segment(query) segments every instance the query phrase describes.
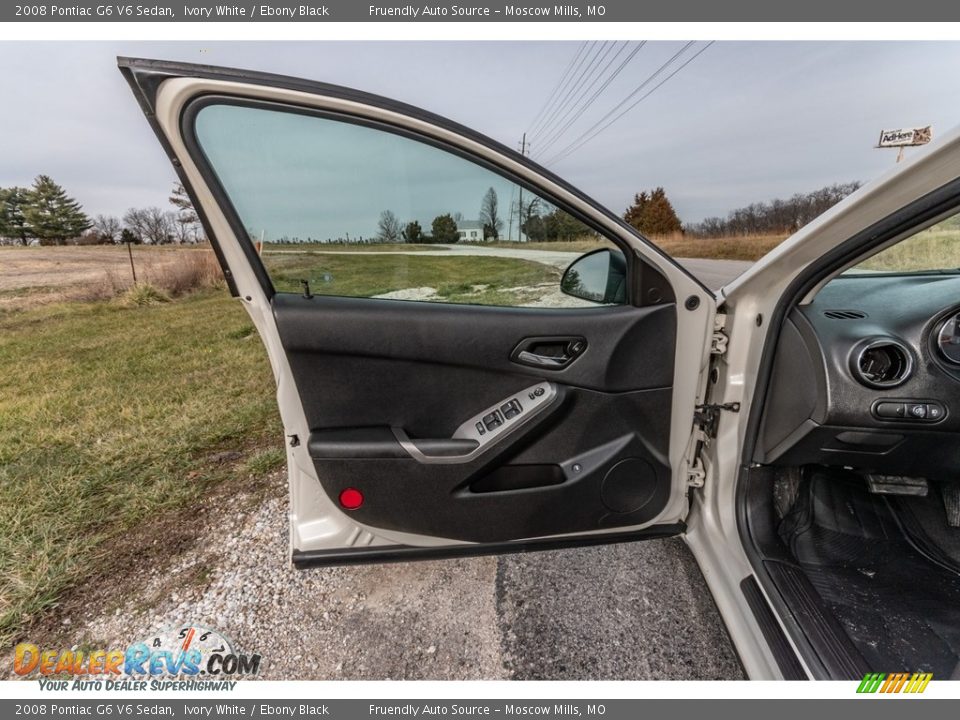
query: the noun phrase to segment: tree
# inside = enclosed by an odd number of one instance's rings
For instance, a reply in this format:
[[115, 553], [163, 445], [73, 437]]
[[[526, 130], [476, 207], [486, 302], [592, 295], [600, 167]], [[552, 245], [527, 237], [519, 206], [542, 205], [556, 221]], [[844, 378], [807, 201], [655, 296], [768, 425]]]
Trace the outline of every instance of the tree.
[[10, 188], [0, 188], [0, 238], [7, 238], [18, 241], [25, 246], [31, 236], [24, 214], [27, 197], [27, 190], [20, 187], [12, 187]]
[[100, 244], [114, 244], [120, 242], [120, 237], [122, 229], [122, 225], [119, 219], [114, 216], [106, 216], [101, 214], [94, 217], [92, 228]]
[[711, 217], [685, 228], [686, 232], [699, 237], [740, 236], [754, 234], [790, 234], [818, 216], [860, 187], [860, 182], [855, 182], [833, 184], [807, 193], [797, 193], [786, 199], [779, 198], [766, 202], [758, 202], [732, 210], [725, 218]]
[[120, 237], [120, 244], [140, 244], [141, 240], [135, 233], [128, 228], [124, 228], [121, 232]]
[[559, 208], [555, 208], [548, 213], [541, 215], [538, 207], [528, 208], [528, 213], [521, 229], [530, 242], [569, 242], [590, 234], [590, 230], [577, 219]]
[[174, 240], [175, 222], [175, 217], [173, 213], [164, 211], [156, 206], [143, 209], [131, 208], [125, 213], [123, 219], [124, 225], [134, 233], [142, 243], [157, 245], [170, 243]]
[[484, 237], [492, 237], [498, 241], [503, 225], [503, 221], [499, 216], [498, 197], [493, 187], [489, 187], [482, 200], [479, 219], [483, 226], [484, 230]]
[[420, 243], [424, 242], [424, 235], [421, 226], [418, 221], [410, 221], [405, 227], [403, 231], [403, 238], [406, 243]]
[[177, 214], [182, 216], [186, 222], [197, 223], [199, 219], [191, 201], [182, 183], [176, 181], [169, 197], [169, 201], [176, 209]]
[[645, 191], [635, 195], [633, 204], [625, 211], [624, 220], [641, 232], [652, 235], [665, 235], [673, 233], [682, 232], [682, 225], [663, 188], [659, 186], [649, 193]]
[[448, 213], [437, 216], [432, 222], [432, 241], [435, 243], [456, 243], [459, 239], [459, 235], [456, 222], [451, 215]]
[[389, 210], [384, 210], [380, 215], [377, 238], [379, 242], [392, 243], [399, 242], [401, 238], [401, 228], [400, 223], [395, 214]]
[[77, 237], [92, 225], [78, 202], [67, 195], [63, 188], [56, 184], [49, 176], [39, 175], [26, 195], [26, 204], [23, 210], [24, 217], [33, 237], [37, 238], [44, 244], [63, 244], [69, 239]]
[[176, 182], [168, 199], [175, 208], [174, 231], [176, 242], [180, 244], [198, 242], [202, 237], [202, 232], [200, 227], [198, 215], [182, 183]]

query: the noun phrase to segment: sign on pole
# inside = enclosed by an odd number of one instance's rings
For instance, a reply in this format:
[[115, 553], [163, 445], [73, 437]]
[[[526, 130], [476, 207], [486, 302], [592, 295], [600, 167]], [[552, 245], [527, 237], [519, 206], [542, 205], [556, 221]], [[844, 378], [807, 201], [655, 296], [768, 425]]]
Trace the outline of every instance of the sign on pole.
[[882, 130], [878, 144], [878, 148], [895, 147], [900, 147], [924, 145], [930, 142], [932, 138], [932, 126], [925, 127]]

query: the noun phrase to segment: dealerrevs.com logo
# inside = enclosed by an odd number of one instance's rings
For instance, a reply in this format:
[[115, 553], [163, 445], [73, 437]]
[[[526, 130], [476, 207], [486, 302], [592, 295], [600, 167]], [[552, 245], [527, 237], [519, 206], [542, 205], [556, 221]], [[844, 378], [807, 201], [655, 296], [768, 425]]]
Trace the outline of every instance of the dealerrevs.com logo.
[[866, 674], [857, 689], [857, 693], [904, 694], [922, 694], [933, 677], [933, 673], [912, 673], [902, 672], [900, 673], [870, 673]]
[[207, 690], [232, 689], [236, 679], [258, 675], [262, 655], [237, 652], [231, 640], [218, 631], [198, 625], [186, 625], [165, 630], [123, 649], [43, 649], [32, 643], [20, 643], [15, 647], [13, 669], [18, 676], [40, 679], [42, 689], [140, 690], [151, 689]]

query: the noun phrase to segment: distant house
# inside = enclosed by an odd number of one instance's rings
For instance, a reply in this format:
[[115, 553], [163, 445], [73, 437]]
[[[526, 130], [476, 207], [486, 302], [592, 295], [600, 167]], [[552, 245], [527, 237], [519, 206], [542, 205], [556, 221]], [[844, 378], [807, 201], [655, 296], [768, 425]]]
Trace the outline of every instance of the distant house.
[[459, 241], [476, 242], [485, 241], [483, 224], [478, 221], [468, 221], [462, 220], [457, 222], [457, 229], [459, 237]]

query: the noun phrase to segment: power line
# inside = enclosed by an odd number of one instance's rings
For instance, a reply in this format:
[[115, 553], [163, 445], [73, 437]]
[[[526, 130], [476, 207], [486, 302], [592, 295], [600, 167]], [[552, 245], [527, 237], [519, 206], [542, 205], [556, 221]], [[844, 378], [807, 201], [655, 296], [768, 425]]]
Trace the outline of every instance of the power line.
[[537, 113], [531, 123], [529, 132], [533, 131], [536, 125], [543, 115], [557, 98], [569, 75], [572, 69], [583, 52], [587, 48], [590, 43], [584, 41], [579, 46], [577, 52], [562, 74], [560, 79], [557, 84], [548, 97], [547, 100]]
[[[596, 70], [617, 44], [604, 42], [598, 50], [589, 66], [585, 68], [576, 82], [569, 88], [565, 97], [554, 111], [548, 122], [542, 124], [540, 128], [534, 135], [533, 140], [547, 132], [552, 133], [552, 128], [566, 117], [570, 111], [589, 90], [590, 86], [588, 81], [592, 81]], [[601, 70], [601, 76], [609, 64]], [[618, 53], [622, 52], [623, 45]], [[575, 93], [581, 93], [575, 97]]]
[[531, 139], [533, 139], [552, 123], [557, 114], [562, 111], [573, 91], [579, 87], [583, 78], [588, 71], [592, 72], [593, 67], [597, 64], [597, 59], [604, 48], [608, 45], [607, 41], [598, 44], [595, 40], [594, 42], [595, 50], [587, 53], [593, 52], [592, 56], [581, 63], [579, 73], [574, 81], [568, 84], [566, 92], [551, 112], [548, 117], [541, 121], [539, 129], [532, 133]]
[[712, 45], [714, 41], [710, 41], [705, 46], [695, 53], [648, 91], [610, 120], [601, 126], [600, 125], [661, 73], [694, 43], [688, 43], [682, 49], [663, 65], [619, 104], [571, 143], [547, 161], [544, 164], [552, 164], [567, 156], [581, 147], [611, 126], [678, 73], [682, 70]]
[[636, 87], [626, 96], [607, 112], [607, 113], [588, 128], [562, 150], [557, 154], [562, 154], [565, 150], [569, 148], [591, 133], [614, 115], [631, 100], [659, 76], [685, 52], [696, 43], [693, 41], [688, 42], [665, 62], [649, 75]]
[[[583, 114], [588, 109], [630, 62], [648, 41], [641, 41], [620, 64], [607, 78], [601, 85], [580, 107], [579, 111], [562, 126], [542, 143], [542, 152], [546, 151], [549, 147], [556, 143], [563, 135]], [[617, 56], [615, 56], [608, 65], [607, 68], [615, 60]]]

